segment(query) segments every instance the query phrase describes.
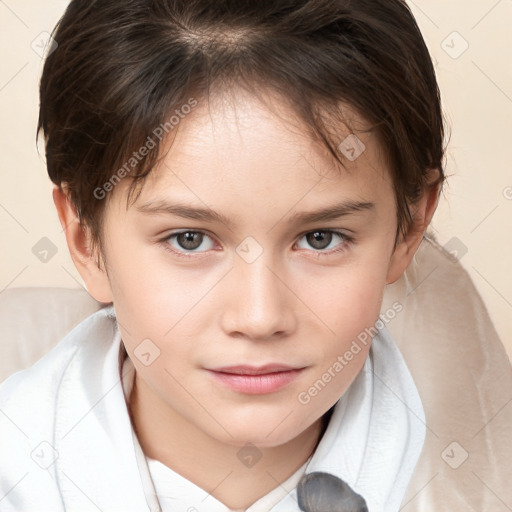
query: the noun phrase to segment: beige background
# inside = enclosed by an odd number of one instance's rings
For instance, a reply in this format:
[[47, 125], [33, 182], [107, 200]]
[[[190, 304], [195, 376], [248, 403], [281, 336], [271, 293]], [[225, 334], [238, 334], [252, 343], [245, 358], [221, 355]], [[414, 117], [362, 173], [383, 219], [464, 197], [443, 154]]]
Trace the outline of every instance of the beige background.
[[[504, 344], [512, 358], [512, 192], [512, 40], [511, 34], [512, 0], [416, 0], [409, 2], [435, 60], [446, 115], [451, 134], [447, 157], [447, 174], [451, 175], [433, 223], [439, 241], [451, 249], [457, 249], [462, 264], [468, 271], [488, 308], [489, 313]], [[43, 156], [38, 154], [35, 145], [38, 100], [37, 91], [42, 65], [40, 46], [67, 5], [67, 1], [0, 0], [0, 46], [3, 50], [0, 66], [0, 147], [1, 153], [0, 225], [1, 239], [0, 292], [10, 287], [33, 286], [58, 286], [74, 288], [82, 286], [82, 281], [69, 256], [65, 239], [51, 197], [51, 183], [46, 173]], [[56, 253], [43, 262], [34, 255], [33, 250], [44, 236], [55, 246]]]

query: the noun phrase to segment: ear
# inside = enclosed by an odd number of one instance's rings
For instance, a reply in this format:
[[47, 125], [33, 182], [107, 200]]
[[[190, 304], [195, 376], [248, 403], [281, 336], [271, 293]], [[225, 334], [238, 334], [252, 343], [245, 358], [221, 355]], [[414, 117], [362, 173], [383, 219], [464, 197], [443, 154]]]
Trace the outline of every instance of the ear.
[[[66, 188], [54, 185], [53, 194], [53, 198], [61, 224], [64, 230], [70, 254], [77, 269], [85, 283], [88, 291], [96, 300], [102, 303], [112, 303], [112, 294], [109, 280], [101, 254], [96, 258], [91, 249], [89, 230], [81, 225], [76, 210], [69, 199]], [[100, 262], [102, 269], [96, 261]]]
[[409, 265], [421, 242], [424, 234], [434, 214], [437, 207], [441, 190], [441, 184], [437, 185], [431, 185], [434, 175], [438, 176], [439, 170], [430, 171], [431, 176], [428, 181], [429, 185], [425, 188], [419, 201], [414, 206], [414, 211], [412, 212], [413, 220], [406, 235], [396, 247], [390, 260], [386, 281], [387, 285], [393, 283], [399, 279]]

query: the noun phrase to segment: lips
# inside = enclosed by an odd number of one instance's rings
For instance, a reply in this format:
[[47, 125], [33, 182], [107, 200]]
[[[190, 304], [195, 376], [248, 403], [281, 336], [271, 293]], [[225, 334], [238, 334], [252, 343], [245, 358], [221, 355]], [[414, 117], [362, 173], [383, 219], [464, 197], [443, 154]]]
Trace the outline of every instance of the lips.
[[268, 364], [259, 367], [244, 365], [225, 367], [213, 369], [212, 371], [231, 374], [248, 375], [260, 375], [290, 371], [296, 370], [300, 368], [291, 367], [287, 365], [277, 364]]
[[275, 392], [285, 387], [298, 377], [305, 368], [296, 368], [281, 364], [268, 364], [256, 367], [255, 366], [243, 365], [224, 367], [208, 370], [214, 381], [237, 392], [247, 394], [266, 394]]

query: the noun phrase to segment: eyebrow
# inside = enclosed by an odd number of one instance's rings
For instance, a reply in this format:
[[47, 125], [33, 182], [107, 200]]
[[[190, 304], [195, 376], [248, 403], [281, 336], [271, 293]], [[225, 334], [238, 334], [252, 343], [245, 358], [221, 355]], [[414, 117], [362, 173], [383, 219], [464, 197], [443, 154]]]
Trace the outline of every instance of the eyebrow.
[[[219, 222], [231, 227], [233, 224], [233, 220], [226, 216], [209, 208], [197, 207], [193, 207], [189, 205], [177, 202], [173, 203], [161, 200], [147, 202], [135, 207], [139, 212], [150, 215], [166, 214], [194, 220], [200, 220], [208, 222]], [[338, 219], [345, 216], [356, 214], [375, 213], [376, 209], [376, 204], [368, 201], [358, 201], [349, 200], [311, 212], [298, 212], [291, 215], [288, 219], [287, 223], [308, 224]]]

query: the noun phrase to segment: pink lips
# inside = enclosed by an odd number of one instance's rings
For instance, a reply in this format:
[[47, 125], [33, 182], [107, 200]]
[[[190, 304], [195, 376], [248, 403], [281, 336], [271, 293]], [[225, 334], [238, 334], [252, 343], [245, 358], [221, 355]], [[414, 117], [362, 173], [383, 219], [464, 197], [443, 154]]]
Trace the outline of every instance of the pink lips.
[[217, 381], [238, 392], [249, 394], [265, 394], [274, 392], [282, 388], [295, 379], [301, 372], [305, 368], [293, 368], [285, 365], [277, 364], [269, 364], [260, 367], [256, 367], [244, 365], [219, 368], [208, 370]]

